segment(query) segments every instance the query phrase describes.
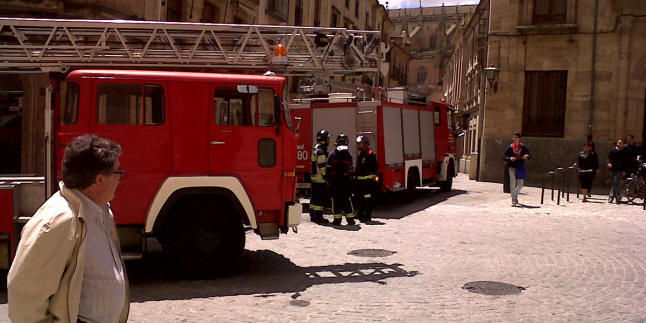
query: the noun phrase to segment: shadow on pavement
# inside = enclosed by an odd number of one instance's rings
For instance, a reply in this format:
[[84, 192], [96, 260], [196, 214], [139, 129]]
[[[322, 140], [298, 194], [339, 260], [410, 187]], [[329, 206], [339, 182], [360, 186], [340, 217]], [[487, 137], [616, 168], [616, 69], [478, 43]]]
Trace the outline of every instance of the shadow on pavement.
[[385, 194], [378, 199], [373, 209], [372, 218], [383, 219], [400, 219], [425, 209], [429, 207], [440, 203], [454, 196], [468, 193], [467, 191], [454, 189], [450, 192], [438, 192], [438, 190], [426, 190], [418, 191], [413, 194], [406, 192], [400, 192]]
[[287, 258], [272, 251], [267, 250], [251, 251], [245, 250], [241, 260], [236, 264], [231, 276], [205, 279], [186, 277], [181, 278], [159, 270], [165, 268], [161, 254], [153, 254], [141, 260], [127, 263], [127, 268], [130, 284], [130, 296], [132, 302], [156, 301], [240, 295], [248, 295], [259, 294], [263, 297], [268, 297], [275, 293], [292, 293], [301, 292], [314, 285], [363, 282], [373, 282], [386, 285], [385, 279], [396, 277], [411, 277], [420, 273], [413, 271], [407, 271], [401, 268], [402, 264], [370, 263], [349, 263], [334, 265], [303, 267], [297, 266]]
[[541, 208], [541, 206], [537, 206], [522, 204], [520, 203], [516, 206], [520, 208], [525, 208], [534, 209]]

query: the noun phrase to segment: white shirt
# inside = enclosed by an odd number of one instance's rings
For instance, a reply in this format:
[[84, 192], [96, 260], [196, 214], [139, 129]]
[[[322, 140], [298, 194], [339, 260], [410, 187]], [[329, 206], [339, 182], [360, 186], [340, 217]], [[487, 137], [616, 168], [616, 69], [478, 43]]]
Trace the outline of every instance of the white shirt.
[[81, 208], [84, 208], [84, 216], [87, 226], [85, 242], [85, 248], [86, 260], [84, 266], [84, 270], [78, 319], [83, 321], [90, 322], [118, 322], [125, 300], [125, 276], [119, 251], [112, 237], [111, 230], [111, 218], [107, 204], [101, 208], [78, 190], [73, 190], [81, 199]]

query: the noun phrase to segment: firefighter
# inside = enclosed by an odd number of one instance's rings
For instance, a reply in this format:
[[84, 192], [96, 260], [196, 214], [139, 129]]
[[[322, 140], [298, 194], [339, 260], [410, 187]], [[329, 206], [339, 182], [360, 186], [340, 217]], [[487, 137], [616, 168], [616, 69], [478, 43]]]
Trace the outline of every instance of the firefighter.
[[313, 150], [311, 160], [311, 185], [312, 189], [310, 205], [309, 205], [311, 221], [320, 224], [325, 224], [330, 223], [323, 216], [323, 211], [328, 199], [328, 196], [326, 184], [326, 173], [328, 149], [330, 135], [328, 131], [323, 129], [317, 133], [316, 137], [317, 143]]
[[336, 149], [330, 153], [327, 164], [328, 186], [330, 190], [332, 205], [332, 210], [334, 218], [333, 225], [341, 225], [342, 217], [345, 214], [348, 225], [355, 225], [354, 215], [351, 198], [350, 182], [353, 162], [352, 157], [348, 149], [349, 140], [347, 135], [340, 133], [336, 139]]
[[371, 221], [371, 215], [377, 187], [377, 175], [378, 165], [376, 155], [370, 147], [368, 137], [361, 135], [355, 139], [358, 145], [359, 153], [356, 163], [356, 172], [355, 170], [356, 181], [357, 218], [362, 222], [367, 222]]

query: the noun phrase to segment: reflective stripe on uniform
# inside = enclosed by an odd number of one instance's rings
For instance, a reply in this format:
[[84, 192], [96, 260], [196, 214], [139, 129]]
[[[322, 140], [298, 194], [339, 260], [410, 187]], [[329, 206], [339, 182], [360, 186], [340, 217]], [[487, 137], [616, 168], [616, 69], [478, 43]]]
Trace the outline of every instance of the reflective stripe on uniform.
[[324, 207], [322, 206], [310, 204], [309, 207], [310, 210], [320, 211], [324, 210]]
[[371, 194], [366, 194], [362, 197], [366, 198], [370, 198], [371, 196]]
[[311, 182], [316, 183], [325, 183], [325, 181], [322, 176], [318, 175], [315, 175], [311, 177]]
[[335, 214], [333, 215], [334, 219], [341, 219], [342, 217], [342, 215], [340, 214]]
[[376, 175], [372, 174], [374, 175], [358, 176], [357, 175], [357, 179], [360, 180], [367, 180], [376, 178]]

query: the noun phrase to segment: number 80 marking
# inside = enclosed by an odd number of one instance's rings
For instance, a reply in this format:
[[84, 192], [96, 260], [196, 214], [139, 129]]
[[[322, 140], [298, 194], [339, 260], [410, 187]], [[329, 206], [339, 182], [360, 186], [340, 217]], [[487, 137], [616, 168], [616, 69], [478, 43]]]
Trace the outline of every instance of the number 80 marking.
[[297, 159], [300, 160], [308, 160], [309, 155], [307, 151], [303, 151], [299, 150], [298, 152], [297, 150]]

